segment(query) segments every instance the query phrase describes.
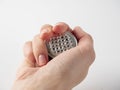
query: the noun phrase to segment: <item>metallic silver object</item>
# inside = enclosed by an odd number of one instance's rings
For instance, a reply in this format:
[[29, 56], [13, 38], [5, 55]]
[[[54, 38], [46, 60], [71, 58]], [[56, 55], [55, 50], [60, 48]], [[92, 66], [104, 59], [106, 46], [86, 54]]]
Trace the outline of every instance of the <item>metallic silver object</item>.
[[52, 58], [53, 58], [58, 55], [64, 51], [69, 50], [69, 49], [74, 47], [77, 46], [77, 40], [73, 34], [70, 32], [68, 31], [63, 34], [50, 38], [50, 40], [46, 42], [46, 44], [48, 51], [48, 55]]

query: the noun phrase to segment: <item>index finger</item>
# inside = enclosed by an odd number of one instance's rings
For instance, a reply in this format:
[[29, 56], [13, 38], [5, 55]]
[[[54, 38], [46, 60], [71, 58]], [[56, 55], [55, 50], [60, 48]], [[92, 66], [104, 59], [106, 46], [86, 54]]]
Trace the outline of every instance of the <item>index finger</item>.
[[60, 22], [58, 23], [54, 26], [52, 31], [56, 34], [59, 34], [57, 33], [61, 34], [67, 31], [70, 31], [71, 33], [71, 30], [69, 26], [68, 24], [67, 26], [67, 24], [63, 22]]

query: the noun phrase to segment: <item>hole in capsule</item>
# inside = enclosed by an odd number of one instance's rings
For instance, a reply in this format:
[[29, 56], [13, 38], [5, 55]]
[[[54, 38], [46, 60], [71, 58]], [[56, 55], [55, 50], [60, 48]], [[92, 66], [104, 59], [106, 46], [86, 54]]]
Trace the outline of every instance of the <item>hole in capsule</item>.
[[55, 48], [52, 49], [55, 50]]
[[68, 42], [67, 40], [66, 44], [70, 43]]
[[53, 44], [53, 41], [50, 42]]
[[65, 37], [61, 36], [62, 39]]
[[60, 51], [63, 52], [63, 50]]
[[58, 50], [58, 47], [55, 49]]
[[57, 52], [59, 53], [61, 51], [58, 50]]
[[67, 47], [70, 47], [68, 44]]
[[69, 40], [67, 37], [66, 39], [67, 43]]
[[62, 39], [62, 43], [64, 40], [65, 39]]
[[63, 50], [66, 51], [66, 48]]
[[66, 48], [65, 44], [63, 47]]
[[68, 36], [67, 35], [63, 36], [67, 38]]
[[56, 46], [52, 45], [52, 49], [53, 48]]

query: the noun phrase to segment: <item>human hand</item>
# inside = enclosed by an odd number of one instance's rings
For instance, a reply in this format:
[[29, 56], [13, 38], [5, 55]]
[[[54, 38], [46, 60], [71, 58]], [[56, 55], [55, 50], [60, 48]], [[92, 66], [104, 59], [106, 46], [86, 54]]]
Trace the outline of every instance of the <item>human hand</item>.
[[[71, 89], [82, 81], [86, 76], [90, 66], [93, 62], [95, 58], [95, 54], [93, 46], [93, 41], [91, 36], [85, 32], [79, 27], [75, 27], [72, 32], [71, 30], [67, 24], [63, 23], [58, 23], [58, 24], [54, 26], [48, 25], [44, 25], [41, 29], [41, 33], [35, 36], [33, 40], [26, 43], [24, 47], [24, 60], [18, 71], [16, 80], [15, 81], [12, 90], [69, 90]], [[62, 53], [54, 58], [50, 61], [49, 61], [47, 49], [45, 43], [46, 40], [55, 35], [59, 33], [63, 33], [68, 30], [71, 31], [76, 37], [78, 41], [78, 45], [75, 47]]]

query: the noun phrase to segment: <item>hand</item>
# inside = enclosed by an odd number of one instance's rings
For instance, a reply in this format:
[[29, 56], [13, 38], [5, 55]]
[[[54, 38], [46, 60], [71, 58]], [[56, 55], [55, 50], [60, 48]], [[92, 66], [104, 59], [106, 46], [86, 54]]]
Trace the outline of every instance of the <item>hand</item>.
[[[75, 27], [72, 31], [70, 28], [67, 24], [60, 22], [62, 23], [59, 23], [54, 26], [48, 25], [44, 25], [41, 29], [41, 30], [40, 34], [36, 35], [33, 40], [26, 43], [25, 42], [24, 51], [24, 60], [18, 71], [16, 80], [15, 81], [12, 90], [69, 90], [80, 83], [86, 76], [88, 72], [90, 66], [93, 62], [95, 58], [95, 54], [93, 46], [93, 40], [91, 36], [85, 32], [79, 27]], [[78, 45], [75, 47], [62, 53], [50, 61], [49, 61], [47, 49], [45, 43], [46, 40], [53, 36], [58, 34], [59, 33], [63, 33], [67, 30], [68, 30], [72, 32], [76, 37], [78, 41]]]

